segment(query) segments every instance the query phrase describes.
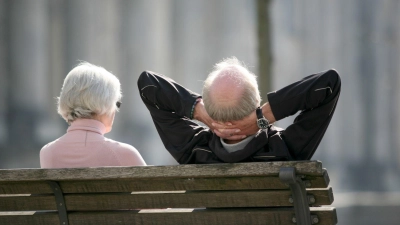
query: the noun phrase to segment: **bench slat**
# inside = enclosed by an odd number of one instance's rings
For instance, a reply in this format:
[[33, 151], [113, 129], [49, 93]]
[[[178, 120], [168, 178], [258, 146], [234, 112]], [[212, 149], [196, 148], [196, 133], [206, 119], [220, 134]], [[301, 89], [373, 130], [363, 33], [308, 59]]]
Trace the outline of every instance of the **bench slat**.
[[28, 195], [21, 195], [11, 196], [13, 195], [5, 196], [1, 196], [0, 194], [0, 211], [26, 211], [49, 210], [57, 210], [56, 201], [54, 195], [49, 194], [47, 195], [32, 196]]
[[[291, 194], [289, 190], [259, 191], [255, 190], [249, 191], [210, 191], [166, 192], [138, 192], [132, 193], [84, 194], [69, 194], [64, 197], [68, 211], [91, 210], [89, 211], [102, 210], [131, 209], [156, 208], [191, 208], [214, 207], [218, 208], [225, 207], [243, 207], [294, 206], [288, 201]], [[5, 211], [58, 210], [53, 195], [43, 195], [41, 196], [0, 196], [0, 210]], [[333, 201], [331, 188], [324, 189], [308, 190], [306, 193], [314, 195], [316, 200], [315, 205], [330, 205]]]
[[321, 162], [317, 161], [280, 161], [278, 162], [264, 162], [242, 163], [209, 164], [205, 165], [200, 165], [196, 164], [190, 165], [163, 166], [129, 167], [110, 167], [88, 168], [49, 169], [28, 169], [0, 170], [0, 181], [26, 181], [49, 180], [57, 181], [64, 180], [110, 179], [111, 178], [141, 178], [146, 179], [171, 177], [172, 178], [185, 178], [190, 177], [194, 178], [211, 177], [235, 177], [258, 176], [277, 176], [281, 167], [295, 167], [298, 174], [313, 175], [322, 175], [323, 171]]
[[0, 212], [0, 224], [9, 225], [55, 225], [60, 224], [58, 213], [54, 212], [40, 212], [30, 211], [27, 211], [23, 212]]
[[[207, 209], [185, 210], [168, 210], [170, 209], [158, 210], [107, 211], [101, 212], [74, 212], [69, 214], [69, 225], [76, 225], [129, 224], [145, 225], [149, 224], [154, 225], [175, 225], [180, 224], [203, 225], [238, 225], [249, 224], [256, 225], [260, 224], [279, 225], [293, 225], [291, 219], [294, 213], [293, 209], [287, 208], [257, 208], [255, 209]], [[23, 225], [27, 224], [34, 225], [45, 225], [49, 224], [53, 225], [58, 223], [58, 216], [54, 213], [45, 213], [27, 214], [23, 216], [16, 216], [11, 213], [4, 213], [0, 212], [0, 224], [4, 224]], [[316, 209], [311, 207], [311, 213], [319, 217], [318, 225], [333, 225], [337, 223], [336, 210], [330, 207], [319, 207]]]
[[[59, 181], [59, 184], [64, 193], [76, 193], [99, 192], [121, 192], [144, 191], [163, 191], [186, 190], [216, 190], [216, 188], [223, 190], [265, 189], [288, 189], [288, 186], [284, 185], [277, 177], [241, 177], [219, 178], [184, 178], [170, 179], [166, 178], [148, 179], [128, 179], [118, 180], [114, 179], [100, 180]], [[27, 181], [25, 182], [0, 182], [0, 194], [37, 194], [52, 193], [51, 187], [44, 181]], [[330, 180], [326, 178], [327, 172], [322, 175], [314, 177], [308, 176], [305, 178], [310, 179], [311, 186], [308, 188], [327, 188]]]

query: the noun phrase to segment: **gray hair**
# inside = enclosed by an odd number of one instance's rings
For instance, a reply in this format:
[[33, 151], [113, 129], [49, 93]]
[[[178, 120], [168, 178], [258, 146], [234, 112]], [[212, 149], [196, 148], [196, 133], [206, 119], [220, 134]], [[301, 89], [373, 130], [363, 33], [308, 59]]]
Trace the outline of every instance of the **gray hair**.
[[70, 71], [66, 77], [63, 84], [60, 95], [58, 98], [58, 113], [69, 123], [79, 118], [87, 118], [89, 119], [96, 115], [111, 115], [119, 109], [116, 106], [116, 102], [122, 98], [120, 83], [117, 77], [103, 68], [86, 62], [82, 62]]
[[[251, 114], [261, 103], [261, 99], [258, 87], [256, 76], [248, 70], [246, 66], [235, 57], [230, 57], [232, 58], [225, 59], [214, 66], [214, 70], [210, 73], [204, 83], [203, 90], [203, 99], [206, 111], [212, 119], [223, 122], [239, 120]], [[213, 85], [216, 78], [221, 76], [225, 76], [227, 75], [236, 80], [241, 87], [243, 87], [243, 93], [236, 103], [231, 106], [224, 106], [214, 101], [210, 93], [210, 87]]]

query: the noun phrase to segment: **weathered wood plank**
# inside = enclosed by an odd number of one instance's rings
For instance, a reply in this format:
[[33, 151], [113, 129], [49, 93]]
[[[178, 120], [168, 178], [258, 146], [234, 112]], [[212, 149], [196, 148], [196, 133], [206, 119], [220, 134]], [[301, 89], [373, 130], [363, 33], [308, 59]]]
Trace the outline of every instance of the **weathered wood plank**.
[[[144, 191], [163, 191], [186, 190], [234, 190], [257, 189], [288, 189], [288, 186], [284, 185], [277, 177], [240, 177], [218, 178], [181, 178], [173, 179], [168, 178], [146, 179], [118, 179], [96, 180], [61, 181], [60, 180], [59, 184], [64, 193], [76, 193], [99, 192], [121, 192]], [[0, 182], [0, 194], [33, 194], [52, 193], [51, 187], [44, 181], [31, 182], [26, 181], [22, 182]], [[307, 188], [325, 188], [329, 185], [324, 177], [320, 176], [315, 177], [307, 176], [306, 179], [310, 179], [310, 186]]]
[[26, 211], [49, 210], [57, 210], [56, 200], [55, 199], [54, 195], [46, 194], [48, 195], [39, 195], [35, 196], [27, 195], [0, 195], [0, 211]]
[[23, 212], [0, 212], [0, 224], [3, 225], [55, 225], [60, 224], [58, 213], [54, 212], [40, 212], [30, 211], [27, 211]]
[[322, 223], [323, 224], [327, 223], [329, 221], [328, 225], [329, 224], [337, 224], [338, 222], [337, 216], [336, 209], [335, 207], [310, 207], [310, 211], [312, 215], [317, 215]]
[[0, 181], [25, 181], [52, 180], [56, 181], [67, 180], [107, 179], [114, 178], [126, 179], [133, 178], [141, 178], [145, 179], [170, 177], [171, 178], [195, 178], [218, 177], [235, 177], [258, 176], [273, 176], [278, 174], [281, 167], [296, 167], [298, 174], [315, 175], [320, 175], [323, 173], [321, 161], [282, 161], [280, 162], [265, 162], [243, 163], [234, 163], [199, 165], [156, 166], [136, 167], [110, 167], [88, 168], [49, 169], [26, 169], [0, 170]]
[[[132, 209], [155, 208], [200, 208], [211, 207], [215, 208], [230, 207], [263, 207], [274, 206], [278, 207], [294, 205], [288, 201], [292, 193], [288, 190], [272, 190], [268, 191], [262, 190], [248, 190], [246, 191], [195, 191], [155, 192], [114, 193], [102, 194], [69, 194], [64, 197], [67, 209], [70, 211], [90, 210], [88, 211], [103, 210]], [[27, 195], [5, 196], [0, 196], [0, 211], [47, 210], [57, 210], [54, 196], [50, 195], [32, 196]], [[311, 194], [315, 197], [315, 201], [314, 205], [330, 205], [332, 202], [332, 188], [323, 189], [309, 190], [306, 193]]]
[[278, 177], [230, 177], [228, 178], [196, 178], [174, 179], [166, 179], [148, 180], [144, 179], [136, 180], [117, 180], [89, 181], [91, 182], [86, 181], [60, 182], [60, 186], [65, 193], [82, 192], [121, 192], [144, 191], [163, 191], [186, 190], [227, 190], [260, 189], [288, 189], [288, 187], [280, 181]]
[[330, 179], [328, 173], [326, 169], [323, 169], [322, 174], [322, 176], [307, 176], [307, 175], [303, 178], [308, 181], [309, 181], [310, 185], [309, 187], [313, 187], [317, 188], [322, 187], [326, 187], [329, 185], [330, 181]]
[[36, 194], [49, 193], [53, 193], [52, 189], [46, 181], [24, 181], [20, 182], [0, 182], [0, 194]]
[[328, 187], [330, 188], [312, 189], [307, 189], [307, 193], [310, 194], [311, 194], [315, 197], [316, 201], [313, 205], [317, 206], [324, 205], [331, 205], [334, 201], [334, 197], [332, 187]]
[[[201, 208], [205, 207], [218, 208], [241, 207], [266, 207], [273, 206], [277, 207], [290, 206], [294, 206], [288, 201], [292, 193], [288, 190], [275, 190], [271, 191], [250, 190], [246, 191], [193, 191], [173, 193], [167, 193], [163, 192], [159, 193], [138, 193], [120, 195], [109, 194], [87, 195], [67, 195], [65, 199], [68, 210], [102, 210], [142, 208]], [[314, 205], [329, 205], [333, 202], [331, 201], [332, 189], [319, 189], [317, 190], [310, 190], [306, 192], [315, 196], [316, 201]]]
[[[127, 224], [140, 225], [175, 225], [180, 224], [203, 225], [241, 225], [246, 224], [259, 225], [293, 225], [291, 219], [294, 213], [293, 209], [289, 208], [264, 208], [246, 209], [238, 208], [236, 209], [219, 209], [173, 210], [169, 209], [159, 210], [148, 210], [114, 211], [92, 212], [75, 212], [69, 214], [69, 225], [78, 225]], [[11, 213], [5, 214], [0, 211], [0, 224], [26, 225], [24, 224], [37, 225], [58, 224], [58, 217], [53, 213], [41, 213], [15, 216]], [[319, 225], [333, 225], [337, 223], [336, 210], [330, 207], [320, 207], [316, 209], [311, 207], [311, 214], [319, 216]]]

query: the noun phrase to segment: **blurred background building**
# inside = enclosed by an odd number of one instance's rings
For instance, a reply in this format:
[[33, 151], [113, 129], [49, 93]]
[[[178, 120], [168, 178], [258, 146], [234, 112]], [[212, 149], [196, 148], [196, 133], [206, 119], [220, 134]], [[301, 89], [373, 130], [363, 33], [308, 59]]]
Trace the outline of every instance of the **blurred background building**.
[[[259, 74], [263, 93], [276, 89], [310, 74], [332, 68], [337, 69], [342, 78], [342, 93], [334, 118], [314, 158], [322, 161], [330, 174], [340, 224], [398, 224], [400, 217], [400, 105], [400, 2], [396, 0], [264, 0], [66, 0], [0, 0], [0, 168], [26, 168], [39, 167], [39, 152], [42, 146], [65, 133], [67, 125], [56, 112], [56, 98], [61, 90], [63, 79], [72, 68], [82, 60], [105, 67], [120, 79], [124, 97], [121, 111], [117, 115], [112, 132], [105, 136], [136, 146], [148, 164], [155, 165], [177, 164], [164, 148], [145, 107], [139, 98], [136, 83], [139, 74], [144, 70], [151, 70], [167, 75], [200, 94], [203, 81], [215, 63], [224, 58], [235, 56], [246, 63], [252, 72]], [[277, 124], [286, 127], [294, 118], [288, 118]], [[267, 29], [266, 36], [259, 35], [263, 28]]]

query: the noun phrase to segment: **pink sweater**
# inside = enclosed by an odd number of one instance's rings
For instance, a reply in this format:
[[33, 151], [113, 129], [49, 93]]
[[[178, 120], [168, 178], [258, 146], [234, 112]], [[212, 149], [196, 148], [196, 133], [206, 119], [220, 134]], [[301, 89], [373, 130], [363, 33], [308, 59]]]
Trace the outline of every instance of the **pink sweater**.
[[49, 143], [42, 148], [40, 152], [40, 160], [41, 168], [60, 168], [83, 167], [119, 166], [145, 166], [146, 164], [138, 151], [133, 146], [109, 139], [103, 136], [106, 128], [102, 123], [96, 120], [88, 119], [79, 119], [71, 123], [66, 134], [52, 142]]

